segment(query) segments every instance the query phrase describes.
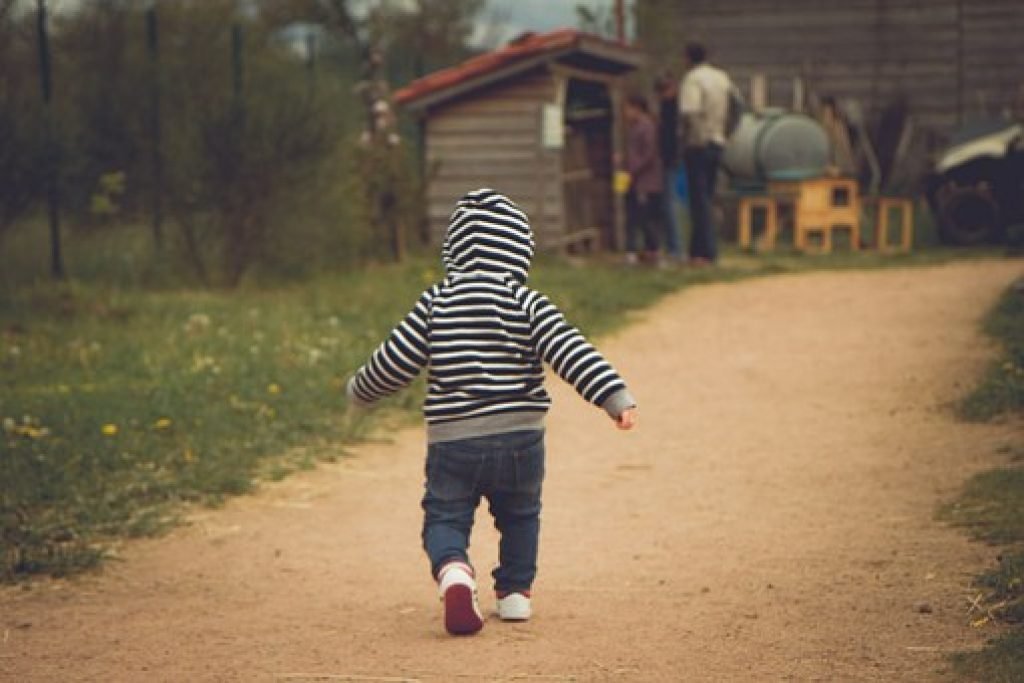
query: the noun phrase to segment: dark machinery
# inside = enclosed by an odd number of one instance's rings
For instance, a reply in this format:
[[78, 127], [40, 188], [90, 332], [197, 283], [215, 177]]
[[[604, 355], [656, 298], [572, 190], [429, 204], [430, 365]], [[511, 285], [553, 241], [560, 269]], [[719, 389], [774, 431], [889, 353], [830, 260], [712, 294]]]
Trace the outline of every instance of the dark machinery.
[[962, 246], [1008, 242], [1019, 247], [1024, 231], [1024, 126], [1012, 122], [1000, 121], [971, 124], [955, 135], [950, 146], [939, 159], [927, 182], [927, 199], [937, 221], [942, 239], [947, 243]]

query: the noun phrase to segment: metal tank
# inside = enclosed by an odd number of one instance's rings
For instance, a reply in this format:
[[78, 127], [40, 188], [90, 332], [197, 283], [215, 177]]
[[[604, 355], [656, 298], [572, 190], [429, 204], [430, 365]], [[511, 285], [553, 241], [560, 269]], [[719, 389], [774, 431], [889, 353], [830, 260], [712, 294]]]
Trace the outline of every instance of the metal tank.
[[763, 182], [773, 180], [796, 180], [821, 176], [830, 162], [830, 143], [825, 130], [816, 120], [804, 115], [790, 112], [769, 110], [761, 113], [745, 113], [725, 148], [723, 156], [723, 166], [740, 182]]

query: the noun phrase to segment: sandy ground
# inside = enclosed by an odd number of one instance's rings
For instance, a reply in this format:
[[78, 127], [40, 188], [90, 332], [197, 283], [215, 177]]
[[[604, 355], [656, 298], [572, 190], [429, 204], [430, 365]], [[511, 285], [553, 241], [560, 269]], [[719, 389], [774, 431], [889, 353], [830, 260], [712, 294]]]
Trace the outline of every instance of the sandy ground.
[[[990, 563], [997, 553], [934, 521], [934, 510], [971, 473], [1001, 461], [996, 449], [1020, 437], [1020, 424], [966, 425], [952, 419], [949, 403], [969, 388], [994, 350], [979, 334], [977, 322], [1004, 287], [1023, 271], [1020, 261], [987, 261], [905, 270], [806, 274], [695, 288], [666, 299], [602, 346], [641, 401], [641, 429], [625, 434], [560, 384], [551, 383], [556, 402], [549, 421], [548, 470], [534, 621], [512, 625], [491, 618], [476, 638], [447, 638], [419, 539], [423, 449], [420, 428], [359, 448], [356, 456], [291, 478], [217, 511], [204, 511], [168, 537], [128, 544], [121, 559], [94, 576], [0, 591], [0, 679], [7, 681], [235, 680], [470, 681], [926, 680], [943, 678], [946, 652], [978, 646], [992, 631], [972, 628], [966, 615], [970, 576]], [[482, 509], [472, 547], [477, 568], [488, 571], [496, 558], [496, 534]], [[483, 590], [483, 606], [493, 611], [491, 593]]]

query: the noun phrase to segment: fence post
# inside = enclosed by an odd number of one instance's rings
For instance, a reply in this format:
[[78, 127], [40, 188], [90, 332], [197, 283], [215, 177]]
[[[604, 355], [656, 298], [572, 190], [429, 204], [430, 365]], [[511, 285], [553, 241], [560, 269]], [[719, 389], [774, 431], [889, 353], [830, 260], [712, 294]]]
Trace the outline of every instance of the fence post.
[[59, 204], [60, 203], [57, 162], [54, 140], [54, 127], [52, 109], [52, 84], [51, 59], [47, 28], [47, 14], [45, 0], [37, 0], [37, 29], [39, 53], [40, 82], [44, 109], [44, 118], [45, 132], [44, 139], [47, 182], [47, 198], [51, 248], [51, 274], [56, 279], [64, 279], [65, 273], [61, 247]]

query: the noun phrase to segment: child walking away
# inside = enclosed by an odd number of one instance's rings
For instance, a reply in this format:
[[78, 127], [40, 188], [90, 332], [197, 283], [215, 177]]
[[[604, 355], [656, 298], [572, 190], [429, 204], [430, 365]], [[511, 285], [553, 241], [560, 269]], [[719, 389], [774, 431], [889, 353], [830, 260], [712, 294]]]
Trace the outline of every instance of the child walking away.
[[352, 403], [365, 406], [406, 386], [425, 367], [428, 373], [428, 388], [424, 406], [428, 440], [422, 538], [443, 603], [445, 628], [452, 634], [473, 634], [484, 626], [477, 599], [476, 574], [467, 552], [476, 506], [485, 497], [500, 535], [499, 564], [492, 574], [500, 619], [519, 622], [531, 617], [530, 591], [536, 574], [541, 491], [545, 468], [544, 419], [551, 400], [543, 388], [545, 361], [586, 400], [604, 409], [620, 429], [631, 429], [637, 422], [636, 404], [619, 375], [545, 296], [524, 285], [535, 247], [526, 215], [508, 198], [487, 188], [469, 193], [456, 203], [442, 248], [445, 278], [422, 293], [414, 307], [350, 380], [346, 390]]

